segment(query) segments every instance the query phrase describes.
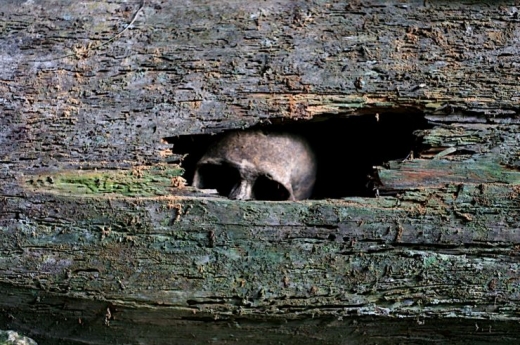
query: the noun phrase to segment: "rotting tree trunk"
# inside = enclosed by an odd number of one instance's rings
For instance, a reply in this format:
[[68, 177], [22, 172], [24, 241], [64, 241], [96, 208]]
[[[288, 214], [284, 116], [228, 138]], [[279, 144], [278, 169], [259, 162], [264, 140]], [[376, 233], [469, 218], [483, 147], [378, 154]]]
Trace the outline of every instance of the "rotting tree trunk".
[[[158, 344], [231, 343], [338, 344], [519, 343], [519, 332], [520, 154], [518, 53], [520, 41], [518, 10], [508, 2], [478, 1], [471, 3], [424, 1], [177, 1], [163, 2], [149, 0], [143, 3], [118, 1], [62, 2], [46, 1], [4, 2], [0, 16], [0, 246], [0, 329], [16, 329], [44, 344]], [[421, 112], [432, 127], [414, 133], [423, 145], [419, 157], [389, 162], [378, 169], [381, 189], [391, 196], [283, 202], [238, 202], [173, 187], [171, 180], [182, 173], [176, 164], [181, 158], [163, 138], [243, 128], [277, 119], [309, 119], [407, 111]]]

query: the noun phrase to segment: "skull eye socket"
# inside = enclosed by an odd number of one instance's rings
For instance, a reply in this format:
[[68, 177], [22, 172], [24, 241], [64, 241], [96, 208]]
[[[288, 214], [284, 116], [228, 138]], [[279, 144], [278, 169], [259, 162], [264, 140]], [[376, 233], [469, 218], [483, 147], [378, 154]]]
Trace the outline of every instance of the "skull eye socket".
[[276, 181], [264, 175], [260, 175], [256, 180], [253, 186], [253, 194], [256, 200], [262, 200], [279, 201], [288, 200], [290, 196], [289, 192], [283, 185]]
[[240, 180], [240, 175], [238, 170], [230, 165], [224, 164], [220, 165], [214, 164], [204, 164], [198, 167], [199, 173], [199, 189], [216, 189], [219, 195], [228, 196], [233, 188]]

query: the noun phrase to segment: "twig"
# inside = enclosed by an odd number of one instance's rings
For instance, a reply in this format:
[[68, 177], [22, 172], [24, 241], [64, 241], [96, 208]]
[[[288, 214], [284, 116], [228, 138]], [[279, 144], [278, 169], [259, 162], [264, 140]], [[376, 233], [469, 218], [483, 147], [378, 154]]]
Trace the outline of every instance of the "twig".
[[[122, 30], [107, 41], [93, 48], [87, 47], [87, 55], [89, 51], [91, 51], [98, 50], [112, 42], [118, 38], [129, 29], [130, 26], [134, 23], [137, 18], [138, 15], [143, 8], [145, 4], [146, 0], [142, 0], [141, 4], [137, 10], [134, 14], [131, 20], [127, 26]], [[61, 56], [47, 60], [39, 61], [37, 62], [45, 62], [59, 60], [67, 57], [76, 56], [77, 54], [76, 52]], [[35, 61], [37, 60], [32, 60]]]
[[123, 33], [127, 31], [130, 26], [134, 23], [139, 13], [142, 9], [144, 7], [145, 3], [146, 0], [142, 0], [140, 7], [138, 9], [133, 16], [129, 24], [121, 31], [112, 37], [112, 38], [98, 46], [93, 49], [96, 50], [101, 48], [105, 46], [121, 36]]

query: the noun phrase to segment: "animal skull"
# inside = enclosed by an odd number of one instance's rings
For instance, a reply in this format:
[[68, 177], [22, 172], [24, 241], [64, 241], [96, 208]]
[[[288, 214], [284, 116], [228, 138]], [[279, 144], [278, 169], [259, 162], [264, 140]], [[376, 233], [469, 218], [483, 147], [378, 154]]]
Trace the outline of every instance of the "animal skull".
[[227, 195], [230, 199], [247, 200], [253, 199], [260, 200], [299, 200], [309, 198], [312, 192], [316, 176], [316, 159], [307, 142], [302, 137], [293, 134], [274, 132], [265, 133], [259, 130], [242, 132], [232, 132], [210, 147], [203, 157], [198, 161], [193, 181], [193, 186], [200, 189], [216, 189], [222, 195]]

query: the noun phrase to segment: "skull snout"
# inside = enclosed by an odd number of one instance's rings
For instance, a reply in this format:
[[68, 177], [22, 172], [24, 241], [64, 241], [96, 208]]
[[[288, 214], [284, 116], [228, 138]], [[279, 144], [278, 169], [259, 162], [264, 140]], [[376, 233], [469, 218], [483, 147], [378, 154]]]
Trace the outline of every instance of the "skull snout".
[[240, 179], [232, 188], [228, 196], [230, 199], [241, 200], [249, 200], [254, 199], [253, 191], [253, 187], [250, 182], [244, 179]]

